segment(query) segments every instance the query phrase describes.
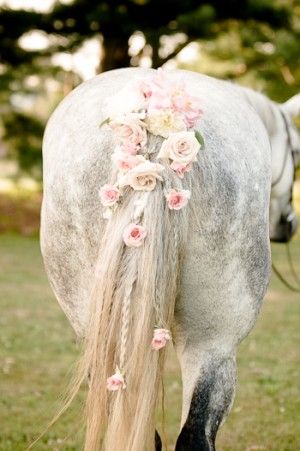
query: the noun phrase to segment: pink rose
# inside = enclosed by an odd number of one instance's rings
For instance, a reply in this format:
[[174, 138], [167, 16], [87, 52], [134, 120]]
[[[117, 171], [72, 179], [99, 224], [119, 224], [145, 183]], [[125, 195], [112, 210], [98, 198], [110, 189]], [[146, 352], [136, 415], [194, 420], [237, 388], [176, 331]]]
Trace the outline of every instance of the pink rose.
[[132, 223], [131, 222], [125, 229], [123, 233], [123, 239], [126, 245], [130, 247], [138, 247], [142, 245], [147, 233], [146, 229], [142, 226]]
[[135, 113], [129, 114], [119, 119], [110, 122], [109, 125], [114, 131], [118, 141], [121, 143], [123, 150], [127, 151], [132, 154], [137, 153], [138, 150], [146, 145], [147, 141], [147, 133], [145, 125], [139, 118]]
[[138, 151], [140, 150], [138, 145], [128, 140], [129, 141], [125, 141], [120, 144], [120, 150], [125, 153], [129, 155], [133, 155], [133, 156], [137, 155]]
[[182, 116], [182, 118], [188, 128], [192, 128], [195, 124], [197, 120], [201, 117], [202, 113], [200, 106], [201, 103], [199, 97], [191, 96], [186, 89], [186, 86], [183, 80], [174, 80], [165, 70], [159, 69], [153, 76], [140, 82], [140, 89], [148, 103], [148, 114], [152, 114], [152, 111], [168, 109]]
[[173, 161], [170, 166], [176, 173], [179, 178], [183, 179], [186, 172], [190, 172], [192, 168], [192, 164], [191, 163], [187, 164], [183, 163], [180, 163]]
[[154, 333], [153, 338], [151, 344], [153, 349], [155, 350], [159, 350], [164, 347], [171, 338], [170, 332], [166, 329], [154, 329]]
[[165, 71], [161, 68], [160, 68], [154, 72], [152, 76], [145, 78], [147, 79], [140, 80], [139, 85], [140, 91], [146, 99], [150, 97], [156, 92], [165, 90], [168, 80], [166, 79], [166, 75]]
[[126, 387], [126, 385], [123, 376], [117, 371], [116, 373], [107, 379], [107, 390], [112, 391], [116, 391], [120, 389], [125, 389]]
[[179, 132], [170, 134], [168, 138], [164, 141], [158, 154], [156, 158], [168, 158], [178, 163], [188, 164], [192, 162], [197, 160], [196, 156], [201, 146], [197, 139], [196, 139], [194, 131], [183, 131]]
[[185, 89], [185, 84], [182, 80], [178, 80], [168, 84], [168, 86], [169, 94], [172, 101], [172, 106], [175, 112], [176, 111], [181, 112], [186, 101], [189, 95], [187, 93]]
[[148, 79], [144, 79], [139, 81], [139, 89], [145, 99], [147, 99], [152, 96], [153, 90], [155, 89], [155, 85], [154, 87], [152, 80]]
[[99, 193], [100, 199], [103, 206], [109, 207], [115, 205], [117, 201], [118, 201], [120, 196], [120, 192], [118, 188], [117, 187], [113, 185], [106, 184], [100, 188]]
[[119, 170], [126, 172], [132, 169], [136, 166], [146, 161], [144, 157], [140, 155], [133, 155], [120, 151], [116, 151], [112, 156], [112, 160]]
[[166, 198], [168, 203], [168, 207], [173, 210], [179, 210], [187, 205], [188, 201], [190, 198], [191, 194], [189, 190], [178, 190], [172, 189], [166, 194]]
[[184, 118], [188, 128], [193, 128], [198, 120], [200, 118], [202, 114], [202, 110], [200, 109], [194, 110], [190, 109], [184, 113]]
[[143, 163], [138, 165], [126, 173], [124, 177], [120, 179], [119, 183], [120, 187], [130, 185], [134, 190], [141, 191], [151, 191], [155, 188], [157, 180], [163, 181], [160, 174], [165, 168], [160, 164], [153, 163], [147, 160]]
[[192, 128], [203, 113], [200, 107], [200, 99], [194, 96], [192, 96], [185, 90], [185, 86], [183, 82], [179, 81], [174, 85], [171, 88], [170, 94], [172, 99], [172, 104], [174, 111], [182, 114], [186, 124], [188, 128]]
[[160, 90], [158, 91], [153, 91], [153, 92], [149, 101], [149, 104], [147, 109], [149, 114], [154, 110], [167, 109], [172, 109], [172, 103], [171, 99], [166, 90]]
[[153, 110], [172, 109], [172, 100], [169, 94], [169, 88], [171, 81], [167, 76], [166, 71], [160, 68], [150, 77], [140, 82], [140, 89], [146, 99], [148, 103], [147, 110], [150, 115]]

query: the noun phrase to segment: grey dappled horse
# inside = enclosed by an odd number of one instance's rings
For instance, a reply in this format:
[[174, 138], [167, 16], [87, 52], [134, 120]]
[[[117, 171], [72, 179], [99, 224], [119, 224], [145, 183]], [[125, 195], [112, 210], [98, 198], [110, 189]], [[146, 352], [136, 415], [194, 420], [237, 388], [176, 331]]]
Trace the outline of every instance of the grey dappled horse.
[[[295, 167], [299, 158], [299, 138], [291, 122], [300, 110], [299, 95], [281, 105], [272, 102], [262, 95], [213, 78], [186, 71], [174, 71], [183, 77], [190, 91], [202, 99], [204, 115], [197, 125], [205, 139], [205, 148], [200, 153], [189, 180], [194, 195], [176, 227], [185, 231], [180, 247], [180, 264], [177, 269], [178, 288], [172, 330], [173, 340], [181, 366], [183, 386], [183, 397], [181, 431], [176, 444], [176, 451], [214, 450], [217, 430], [231, 408], [235, 392], [237, 347], [250, 331], [255, 323], [270, 278], [270, 238], [276, 241], [289, 241], [296, 228], [296, 221], [291, 202], [291, 196]], [[111, 133], [99, 124], [104, 119], [103, 104], [112, 95], [118, 92], [131, 78], [146, 76], [152, 70], [142, 69], [122, 69], [102, 74], [82, 84], [64, 99], [52, 116], [48, 124], [44, 141], [44, 195], [42, 211], [41, 246], [48, 276], [56, 297], [78, 336], [85, 337], [88, 322], [90, 295], [93, 285], [99, 246], [105, 228], [97, 191], [109, 178], [113, 146]], [[140, 439], [144, 436], [137, 430], [138, 437], [130, 443], [118, 444], [117, 436], [113, 451], [147, 451], [161, 449], [161, 441], [157, 432], [150, 445]], [[173, 239], [171, 232], [163, 237], [166, 242]], [[85, 446], [89, 451], [100, 446]], [[156, 271], [150, 260], [150, 271]], [[155, 222], [155, 213], [148, 215]]]

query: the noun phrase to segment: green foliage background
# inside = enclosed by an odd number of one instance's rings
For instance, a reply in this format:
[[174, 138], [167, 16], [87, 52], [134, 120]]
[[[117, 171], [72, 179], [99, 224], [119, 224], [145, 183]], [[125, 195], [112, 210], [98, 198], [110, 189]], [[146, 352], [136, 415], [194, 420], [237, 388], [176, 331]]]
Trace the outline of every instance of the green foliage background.
[[[22, 169], [38, 175], [41, 164], [41, 137], [47, 118], [62, 96], [81, 81], [78, 74], [64, 71], [61, 67], [53, 65], [51, 57], [60, 52], [75, 53], [89, 38], [96, 37], [102, 44], [103, 55], [99, 60], [99, 71], [132, 65], [139, 65], [143, 56], [150, 55], [153, 67], [158, 67], [176, 56], [188, 44], [195, 41], [199, 43], [199, 55], [192, 63], [180, 65], [187, 68], [242, 83], [264, 91], [275, 100], [282, 101], [300, 91], [300, 5], [298, 0], [163, 0], [113, 0], [109, 1], [87, 0], [75, 0], [67, 4], [56, 1], [48, 14], [25, 10], [14, 10], [3, 6], [0, 11], [0, 132], [8, 147], [8, 158], [17, 158]], [[41, 51], [25, 50], [20, 43], [20, 38], [32, 30], [39, 30], [50, 39], [48, 47]], [[129, 39], [137, 32], [142, 32], [146, 43], [137, 55], [129, 56]], [[16, 100], [16, 95], [36, 99], [37, 106], [29, 111], [22, 109], [20, 100]], [[163, 51], [164, 36], [180, 37], [173, 49], [167, 53]], [[46, 82], [52, 79], [58, 81], [61, 87], [55, 95], [49, 96]], [[33, 85], [29, 83], [31, 76], [38, 77], [39, 82]]]
[[[89, 39], [94, 37], [102, 43], [103, 57], [99, 57], [99, 71], [130, 65], [139, 65], [144, 55], [150, 55], [153, 67], [158, 67], [173, 58], [178, 66], [241, 83], [263, 91], [276, 101], [283, 101], [300, 91], [300, 0], [106, 0], [75, 0], [68, 4], [57, 2], [48, 13], [0, 8], [0, 137], [7, 145], [8, 153], [6, 157], [19, 163], [20, 170], [39, 178], [41, 169], [41, 140], [47, 118], [64, 95], [81, 82], [80, 76], [53, 63], [52, 56], [60, 52], [74, 53]], [[0, 231], [19, 232], [0, 235], [0, 290], [1, 294], [0, 375], [1, 388], [0, 399], [0, 449], [4, 451], [22, 451], [40, 433], [62, 403], [53, 401], [64, 392], [69, 379], [69, 373], [78, 353], [73, 334], [48, 285], [42, 264], [36, 234], [39, 224], [40, 194], [33, 198], [19, 197], [19, 193], [12, 193], [10, 197], [0, 196]], [[284, 289], [274, 277], [255, 331], [242, 344], [239, 355], [239, 387], [232, 413], [218, 436], [218, 447], [225, 451], [294, 451], [300, 448], [298, 383], [299, 377], [299, 296]], [[36, 448], [40, 450], [79, 450], [81, 445], [80, 407], [85, 393], [81, 392], [72, 410], [47, 432]], [[181, 384], [175, 355], [169, 359], [166, 379], [167, 419], [166, 432], [171, 450], [178, 434], [180, 417]], [[40, 52], [22, 49], [20, 38], [33, 30], [41, 30], [49, 39], [49, 46]], [[145, 38], [145, 45], [134, 57], [128, 54], [130, 36], [141, 31]], [[184, 63], [176, 56], [190, 42], [197, 42], [198, 52], [192, 61]], [[288, 278], [290, 274], [283, 248], [276, 244], [273, 248], [273, 257]], [[182, 37], [169, 53], [163, 53], [165, 36]], [[299, 268], [300, 232], [293, 241], [293, 257]], [[55, 92], [49, 92], [48, 85], [54, 79], [59, 87]], [[33, 100], [31, 109], [21, 107], [26, 99]], [[23, 238], [19, 233], [35, 236]]]

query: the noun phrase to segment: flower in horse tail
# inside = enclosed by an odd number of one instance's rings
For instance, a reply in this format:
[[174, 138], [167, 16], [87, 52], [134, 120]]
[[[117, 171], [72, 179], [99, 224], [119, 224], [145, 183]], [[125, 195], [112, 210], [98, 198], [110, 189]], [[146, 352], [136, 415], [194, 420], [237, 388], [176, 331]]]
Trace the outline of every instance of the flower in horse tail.
[[128, 171], [126, 175], [119, 180], [119, 186], [122, 187], [129, 185], [136, 191], [151, 191], [156, 187], [157, 180], [162, 181], [161, 172], [165, 169], [162, 165], [157, 163], [153, 163], [149, 161], [145, 161], [145, 162], [136, 166], [129, 171]]
[[146, 228], [140, 225], [134, 223], [130, 223], [125, 229], [123, 233], [123, 240], [125, 244], [129, 247], [139, 247], [142, 245], [145, 238], [147, 234]]
[[[182, 79], [174, 80], [168, 77], [165, 71], [159, 69], [154, 74], [141, 80], [133, 80], [117, 94], [110, 99], [108, 108], [112, 116], [104, 120], [102, 124], [106, 124], [113, 130], [117, 146], [112, 159], [118, 171], [115, 187], [117, 189], [129, 186], [136, 191], [151, 191], [155, 188], [158, 181], [164, 181], [160, 174], [164, 169], [162, 165], [146, 161], [144, 156], [138, 153], [145, 152], [148, 141], [147, 133], [167, 138], [163, 142], [157, 158], [164, 159], [179, 178], [183, 179], [185, 175], [192, 169], [193, 162], [197, 161], [197, 154], [204, 143], [201, 135], [198, 131], [192, 130], [201, 116], [200, 99], [189, 93]], [[104, 206], [111, 207], [116, 205], [105, 199], [103, 195], [101, 200]], [[106, 217], [111, 217], [113, 210], [106, 210]], [[168, 202], [168, 206], [172, 209], [174, 205]], [[186, 195], [185, 200], [189, 200]]]
[[191, 195], [191, 192], [188, 190], [178, 190], [172, 189], [166, 194], [166, 198], [168, 205], [169, 209], [174, 210], [179, 210], [186, 206]]
[[[116, 169], [113, 184], [106, 184], [101, 188], [99, 193], [102, 204], [106, 208], [103, 217], [109, 219], [122, 201], [122, 197], [128, 192], [128, 187], [137, 192], [134, 202], [130, 222], [123, 231], [122, 238], [124, 243], [127, 247], [136, 248], [141, 247], [147, 237], [147, 230], [143, 224], [144, 212], [148, 198], [159, 183], [164, 183], [163, 172], [165, 168], [162, 164], [153, 162], [146, 158], [151, 149], [147, 149], [149, 134], [164, 138], [163, 142], [156, 158], [164, 161], [179, 179], [184, 179], [187, 173], [191, 171], [193, 163], [197, 161], [198, 153], [204, 144], [201, 134], [194, 129], [202, 114], [200, 106], [200, 99], [189, 93], [183, 80], [175, 80], [167, 76], [165, 71], [160, 69], [153, 74], [141, 80], [133, 80], [114, 96], [109, 99], [108, 112], [108, 118], [103, 121], [101, 125], [107, 124], [114, 134], [116, 147], [112, 157], [112, 161]], [[168, 208], [177, 211], [186, 206], [191, 196], [191, 191], [184, 189], [171, 189], [164, 193]], [[171, 339], [170, 331], [161, 327], [155, 328], [151, 345], [154, 350], [162, 349]], [[107, 379], [107, 390], [114, 391], [126, 388], [124, 377], [117, 367], [116, 373]], [[126, 345], [128, 328], [122, 313], [121, 326], [121, 334]], [[123, 367], [125, 353], [120, 352], [119, 365]], [[130, 294], [124, 300], [124, 306], [130, 306]], [[157, 320], [163, 316], [158, 311]]]
[[157, 351], [161, 349], [166, 346], [166, 345], [171, 339], [171, 335], [169, 330], [162, 328], [155, 328], [154, 331], [153, 338], [151, 344], [153, 349]]
[[105, 185], [100, 188], [99, 193], [100, 199], [103, 206], [110, 207], [114, 205], [118, 202], [120, 195], [120, 190], [114, 185], [105, 184]]
[[120, 146], [121, 150], [128, 154], [136, 155], [141, 148], [145, 147], [147, 140], [146, 124], [140, 119], [140, 114], [130, 113], [115, 120], [110, 121], [109, 125], [114, 132], [116, 139]]
[[118, 367], [116, 368], [116, 372], [111, 376], [107, 378], [107, 389], [110, 391], [117, 391], [121, 389], [125, 389], [126, 387], [124, 376], [121, 373]]

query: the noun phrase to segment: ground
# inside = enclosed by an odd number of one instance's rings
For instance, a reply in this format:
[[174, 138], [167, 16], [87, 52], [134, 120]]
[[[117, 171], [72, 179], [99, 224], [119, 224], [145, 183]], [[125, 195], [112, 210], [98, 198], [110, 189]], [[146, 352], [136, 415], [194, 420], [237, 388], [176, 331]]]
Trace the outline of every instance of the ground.
[[[1, 308], [0, 383], [1, 387], [0, 402], [1, 433], [0, 440], [0, 451], [21, 451], [47, 424], [61, 404], [60, 398], [67, 384], [78, 350], [75, 338], [48, 285], [41, 260], [37, 237], [22, 237], [18, 235], [6, 234], [0, 236], [0, 273]], [[279, 281], [273, 278], [260, 316], [256, 327], [240, 348], [238, 357], [239, 379], [236, 398], [231, 415], [219, 433], [218, 443], [220, 451], [295, 451], [300, 449], [299, 403], [299, 329], [300, 295], [286, 290]], [[79, 450], [82, 436], [80, 429], [79, 399], [72, 410], [48, 431], [35, 448], [39, 450]], [[180, 414], [180, 401], [181, 391], [179, 374], [175, 357], [171, 356], [166, 377], [167, 395], [168, 401], [166, 411], [166, 433], [171, 450], [178, 433]], [[280, 262], [280, 267], [288, 274], [285, 258], [285, 249], [281, 244], [273, 247], [274, 260]], [[300, 268], [300, 235], [291, 246], [296, 265]]]

